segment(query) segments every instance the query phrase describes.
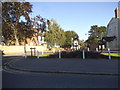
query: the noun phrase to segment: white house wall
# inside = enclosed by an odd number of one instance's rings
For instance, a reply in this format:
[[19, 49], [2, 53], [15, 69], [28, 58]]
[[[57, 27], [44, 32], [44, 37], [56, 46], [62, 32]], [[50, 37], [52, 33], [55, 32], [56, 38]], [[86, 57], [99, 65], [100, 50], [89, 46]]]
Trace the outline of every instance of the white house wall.
[[120, 19], [119, 17], [118, 24], [118, 47], [120, 51]]
[[120, 37], [120, 19], [118, 18], [112, 18], [109, 23], [107, 27], [107, 36], [109, 37], [116, 36], [116, 39], [112, 40], [114, 41], [108, 42], [107, 43], [107, 48], [110, 48], [112, 50], [120, 50], [120, 43], [119, 45]]

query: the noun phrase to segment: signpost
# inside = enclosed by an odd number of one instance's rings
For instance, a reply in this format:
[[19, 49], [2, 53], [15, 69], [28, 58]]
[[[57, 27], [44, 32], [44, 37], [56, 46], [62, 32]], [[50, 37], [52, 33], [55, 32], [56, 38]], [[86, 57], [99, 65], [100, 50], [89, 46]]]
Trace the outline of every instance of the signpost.
[[33, 51], [32, 50], [34, 50], [34, 56], [36, 51], [35, 49], [37, 48], [29, 48], [31, 49], [31, 56], [33, 56]]

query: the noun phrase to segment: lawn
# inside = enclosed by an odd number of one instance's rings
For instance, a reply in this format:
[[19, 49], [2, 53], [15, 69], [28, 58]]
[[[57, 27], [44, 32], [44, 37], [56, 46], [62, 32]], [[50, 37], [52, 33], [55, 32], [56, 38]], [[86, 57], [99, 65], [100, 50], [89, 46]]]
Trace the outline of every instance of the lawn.
[[49, 54], [44, 54], [38, 56], [40, 57], [47, 57], [51, 55], [54, 55], [54, 53], [47, 53]]
[[[118, 54], [110, 53], [111, 56], [116, 57], [120, 57], [120, 54]], [[108, 53], [102, 53], [100, 54], [108, 56]]]
[[[49, 57], [50, 55], [54, 55], [56, 53], [49, 53], [45, 54], [39, 55], [40, 58]], [[35, 56], [35, 58], [39, 56], [36, 55], [34, 56], [27, 56], [30, 58], [34, 58]]]

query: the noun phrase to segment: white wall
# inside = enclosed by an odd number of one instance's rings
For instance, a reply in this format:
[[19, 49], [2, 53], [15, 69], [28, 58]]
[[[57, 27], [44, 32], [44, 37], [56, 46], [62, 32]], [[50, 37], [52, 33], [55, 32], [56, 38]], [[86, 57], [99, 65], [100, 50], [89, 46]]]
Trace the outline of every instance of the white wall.
[[120, 35], [120, 28], [119, 30], [120, 22], [119, 24], [120, 20], [119, 22], [120, 19], [116, 18], [112, 18], [107, 27], [107, 35], [108, 37], [115, 36], [116, 36], [116, 39], [112, 41], [107, 43], [107, 49], [108, 47], [112, 50], [120, 50], [120, 43], [119, 45], [120, 38], [119, 33]]
[[[2, 46], [2, 50], [4, 50], [5, 55], [22, 55], [23, 57], [24, 53], [24, 46]], [[47, 50], [47, 46], [26, 46], [26, 49], [27, 53], [31, 51], [30, 47], [31, 48], [36, 48], [36, 52], [37, 50], [40, 51], [45, 50], [43, 51]]]

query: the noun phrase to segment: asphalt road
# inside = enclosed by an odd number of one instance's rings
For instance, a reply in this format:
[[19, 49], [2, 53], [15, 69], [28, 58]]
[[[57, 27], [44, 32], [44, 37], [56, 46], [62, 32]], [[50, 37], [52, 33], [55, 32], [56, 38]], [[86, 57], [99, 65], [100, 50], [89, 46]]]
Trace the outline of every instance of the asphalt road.
[[89, 75], [81, 75], [65, 74], [59, 74], [41, 73], [37, 74], [33, 73], [12, 73], [4, 72], [3, 70], [3, 83], [2, 81], [3, 88], [118, 88], [118, 77], [110, 76], [101, 76], [91, 75], [93, 76]]
[[[76, 74], [52, 73], [41, 73], [23, 72], [15, 71], [3, 70], [2, 75], [2, 88], [118, 88], [118, 84], [119, 76], [103, 75], [92, 75]], [[111, 72], [110, 70], [115, 73], [117, 72], [113, 70], [118, 68], [116, 67], [117, 63], [116, 61], [109, 61], [107, 60], [102, 62], [98, 60], [98, 61], [93, 60], [89, 61], [77, 60], [66, 60], [66, 61], [58, 59], [59, 60], [50, 60], [52, 61], [44, 59], [42, 60], [35, 59], [27, 60], [18, 60], [23, 58], [24, 57], [7, 57], [3, 59], [3, 64], [4, 64], [15, 59], [19, 61], [17, 62], [12, 65], [13, 66], [19, 68], [17, 67], [24, 69], [32, 69], [34, 68], [29, 68], [30, 66], [35, 68], [39, 70], [58, 70], [56, 69], [65, 70], [63, 69], [69, 70], [73, 70], [71, 69], [78, 70], [89, 71], [94, 70], [94, 71], [98, 70], [97, 68], [98, 68], [100, 72], [104, 71], [105, 72]], [[103, 67], [103, 69], [100, 69], [99, 67]], [[72, 64], [74, 67], [74, 68], [71, 66]], [[82, 68], [77, 68], [80, 66]], [[87, 67], [85, 69], [85, 66], [89, 66]], [[54, 67], [55, 65], [56, 67], [56, 68]], [[88, 67], [91, 66], [90, 68]], [[107, 68], [109, 67], [110, 69]], [[101, 66], [102, 65], [104, 66]], [[50, 68], [47, 68], [48, 67]], [[66, 68], [63, 68], [64, 67]]]

